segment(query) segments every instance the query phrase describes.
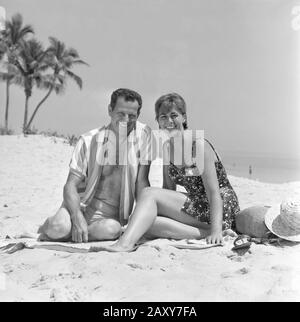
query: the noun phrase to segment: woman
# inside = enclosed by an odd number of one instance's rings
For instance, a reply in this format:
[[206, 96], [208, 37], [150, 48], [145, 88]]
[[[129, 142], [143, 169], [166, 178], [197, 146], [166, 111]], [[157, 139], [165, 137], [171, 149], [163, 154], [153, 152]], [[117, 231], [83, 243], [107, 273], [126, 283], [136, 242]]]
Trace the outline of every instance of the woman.
[[[176, 93], [172, 93], [160, 97], [155, 104], [156, 119], [160, 128], [166, 132], [170, 138], [164, 146], [163, 189], [151, 187], [144, 189], [139, 198], [126, 230], [116, 243], [108, 247], [108, 251], [130, 251], [134, 249], [137, 242], [145, 233], [153, 237], [180, 239], [189, 238], [195, 239], [206, 238], [207, 243], [221, 243], [223, 229], [235, 229], [235, 215], [240, 210], [237, 197], [227, 177], [226, 172], [218, 155], [211, 144], [205, 139], [204, 144], [204, 164], [201, 176], [199, 170], [201, 164], [191, 157], [186, 159], [193, 161], [175, 165], [174, 158], [177, 154], [174, 143], [178, 137], [182, 138], [183, 145], [188, 145], [186, 106], [184, 99]], [[176, 191], [176, 184], [181, 185], [187, 190], [186, 194]], [[192, 145], [197, 148], [199, 142], [193, 140]]]

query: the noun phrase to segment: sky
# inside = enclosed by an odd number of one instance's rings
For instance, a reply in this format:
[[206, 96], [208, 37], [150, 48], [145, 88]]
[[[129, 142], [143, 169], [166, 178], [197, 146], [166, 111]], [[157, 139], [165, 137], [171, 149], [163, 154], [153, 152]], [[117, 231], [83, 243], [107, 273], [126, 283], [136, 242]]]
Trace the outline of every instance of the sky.
[[[82, 59], [89, 63], [89, 67], [78, 66], [72, 70], [83, 78], [83, 90], [70, 81], [64, 96], [52, 95], [41, 108], [33, 124], [40, 130], [50, 129], [65, 134], [80, 134], [109, 122], [107, 111], [111, 93], [117, 88], [124, 87], [138, 91], [143, 96], [143, 105], [140, 120], [157, 130], [157, 125], [154, 119], [154, 104], [158, 97], [169, 92], [178, 92], [186, 99], [188, 124], [190, 128], [204, 130], [206, 138], [210, 139], [218, 150], [245, 154], [266, 155], [282, 158], [300, 158], [300, 30], [292, 27], [297, 17], [293, 8], [300, 6], [300, 0], [97, 0], [0, 0], [0, 6], [4, 7], [8, 18], [17, 11], [22, 14], [25, 22], [33, 25], [36, 37], [47, 46], [49, 36], [54, 36], [77, 49]], [[25, 97], [21, 88], [12, 87], [9, 124], [16, 132], [20, 132], [24, 113]], [[5, 84], [0, 82], [0, 123], [4, 124]], [[36, 89], [29, 103], [31, 112], [45, 93]]]

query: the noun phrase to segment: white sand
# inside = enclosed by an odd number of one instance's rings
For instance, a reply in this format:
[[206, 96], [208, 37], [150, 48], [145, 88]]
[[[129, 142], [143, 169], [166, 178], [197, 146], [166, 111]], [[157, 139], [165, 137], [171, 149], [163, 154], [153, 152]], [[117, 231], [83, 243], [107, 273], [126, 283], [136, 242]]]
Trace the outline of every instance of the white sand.
[[[226, 246], [203, 250], [180, 250], [166, 245], [165, 240], [157, 240], [154, 247], [145, 246], [130, 254], [93, 253], [83, 254], [73, 254], [48, 250], [34, 250], [26, 249], [10, 255], [6, 254], [0, 255], [0, 301], [300, 301], [300, 244], [295, 245], [287, 244], [283, 247], [252, 245], [251, 252], [243, 256], [239, 256], [231, 251], [232, 241], [227, 242]], [[40, 223], [48, 216], [54, 214], [62, 200], [62, 188], [67, 177], [69, 160], [73, 148], [66, 144], [61, 139], [47, 138], [40, 136], [0, 136], [0, 237], [4, 238], [7, 234], [15, 235], [24, 231], [35, 231]], [[280, 202], [286, 198], [300, 198], [300, 182], [281, 184], [268, 184], [229, 176], [238, 196], [242, 208], [259, 204], [272, 205]], [[155, 185], [160, 185], [159, 168], [152, 166], [150, 181]], [[5, 291], [2, 282], [6, 280]]]

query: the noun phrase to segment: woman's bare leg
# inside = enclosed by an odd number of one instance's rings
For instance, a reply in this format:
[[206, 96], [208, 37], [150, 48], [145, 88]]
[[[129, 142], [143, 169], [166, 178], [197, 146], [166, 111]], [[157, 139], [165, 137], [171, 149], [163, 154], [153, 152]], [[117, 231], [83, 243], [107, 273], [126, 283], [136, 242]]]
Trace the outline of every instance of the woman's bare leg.
[[[107, 249], [111, 251], [128, 251], [132, 250], [139, 239], [154, 225], [154, 229], [157, 228], [157, 224], [154, 224], [158, 213], [161, 215], [170, 219], [169, 221], [164, 220], [164, 226], [166, 229], [166, 224], [169, 223], [168, 229], [170, 236], [170, 231], [181, 238], [190, 238], [190, 236], [198, 238], [207, 237], [208, 232], [198, 220], [182, 212], [181, 209], [186, 199], [185, 195], [179, 192], [158, 188], [149, 187], [144, 189], [137, 202], [136, 207], [132, 215], [129, 223], [124, 233], [117, 242]], [[186, 225], [177, 225], [170, 220], [177, 221], [180, 223]], [[185, 226], [191, 226], [189, 228]]]
[[[39, 240], [44, 241], [56, 241], [63, 242], [72, 240], [72, 223], [70, 218], [70, 214], [64, 205], [62, 205], [55, 215], [51, 217], [47, 218], [43, 225], [38, 229], [39, 236]], [[88, 227], [88, 240], [91, 241], [110, 240], [114, 240], [120, 236], [121, 231], [121, 227], [119, 222], [113, 219], [101, 219], [92, 223]]]
[[184, 224], [173, 219], [161, 216], [157, 216], [153, 224], [150, 228], [145, 235], [146, 238], [160, 238], [183, 239], [198, 239], [206, 237], [205, 231], [209, 234], [209, 225], [207, 224], [202, 226], [201, 228], [200, 224], [198, 228], [187, 224]]

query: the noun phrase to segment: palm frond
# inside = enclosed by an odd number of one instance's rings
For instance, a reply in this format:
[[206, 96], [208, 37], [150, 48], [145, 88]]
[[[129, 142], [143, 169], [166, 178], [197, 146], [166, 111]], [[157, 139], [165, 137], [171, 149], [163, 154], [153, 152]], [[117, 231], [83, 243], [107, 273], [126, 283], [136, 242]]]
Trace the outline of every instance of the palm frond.
[[21, 28], [21, 27], [23, 23], [23, 18], [21, 14], [19, 13], [17, 13], [13, 15], [11, 19], [11, 24], [17, 29]]
[[27, 25], [23, 26], [23, 18], [21, 14], [17, 13], [18, 14], [13, 15], [11, 19], [11, 21], [7, 21], [6, 27], [8, 38], [9, 40], [12, 45], [16, 45], [30, 33], [34, 33], [34, 29], [31, 25]]
[[24, 88], [25, 86], [25, 81], [24, 77], [20, 74], [16, 75], [15, 75], [12, 81], [13, 81], [14, 84]]
[[67, 69], [66, 74], [67, 76], [74, 80], [79, 87], [81, 90], [82, 88], [83, 83], [81, 78], [72, 72], [68, 70]]
[[43, 79], [41, 82], [37, 83], [37, 87], [40, 89], [44, 90], [51, 89], [49, 88], [53, 87], [53, 82], [47, 79]]
[[6, 72], [11, 75], [14, 76], [19, 75], [20, 73], [19, 69], [14, 65], [10, 64], [7, 63], [6, 66]]
[[74, 59], [79, 58], [79, 55], [77, 50], [73, 48], [67, 48], [69, 49], [65, 50], [64, 55], [64, 57], [72, 57]]
[[7, 51], [6, 47], [3, 41], [0, 40], [0, 60], [4, 59], [5, 55]]
[[34, 38], [27, 41], [22, 44], [19, 56], [23, 62], [24, 62], [27, 67], [27, 70], [33, 70], [44, 64], [45, 52], [42, 43]]
[[0, 81], [6, 81], [10, 79], [11, 79], [11, 74], [4, 72], [0, 72]]
[[47, 50], [52, 57], [53, 59], [54, 57], [58, 60], [56, 61], [61, 61], [63, 58], [66, 48], [65, 44], [54, 37], [49, 37], [50, 46], [49, 46]]
[[57, 81], [61, 84], [64, 84], [66, 82], [66, 78], [65, 75], [59, 74], [58, 74], [55, 76]]
[[44, 70], [44, 72], [51, 68], [51, 66], [50, 65], [46, 63], [43, 63], [39, 65], [39, 68], [38, 66], [39, 71], [43, 72]]
[[48, 36], [49, 43], [50, 41], [50, 46], [52, 47], [56, 47], [57, 42], [59, 42], [59, 41], [56, 37], [50, 36], [49, 38]]
[[56, 94], [61, 95], [65, 93], [66, 88], [66, 84], [64, 83], [62, 84], [55, 84], [54, 86], [54, 90]]
[[35, 77], [34, 78], [35, 84], [37, 87], [38, 88], [43, 90], [50, 89], [52, 86], [53, 88], [53, 80], [48, 76], [52, 76], [50, 75], [37, 74], [33, 76]]
[[34, 34], [34, 30], [32, 26], [30, 25], [25, 25], [20, 31], [19, 37], [20, 41], [21, 39], [25, 39], [28, 34], [32, 34], [30, 33]]
[[91, 66], [89, 64], [84, 61], [80, 59], [76, 60], [73, 60], [72, 64], [75, 65], [82, 65]]

